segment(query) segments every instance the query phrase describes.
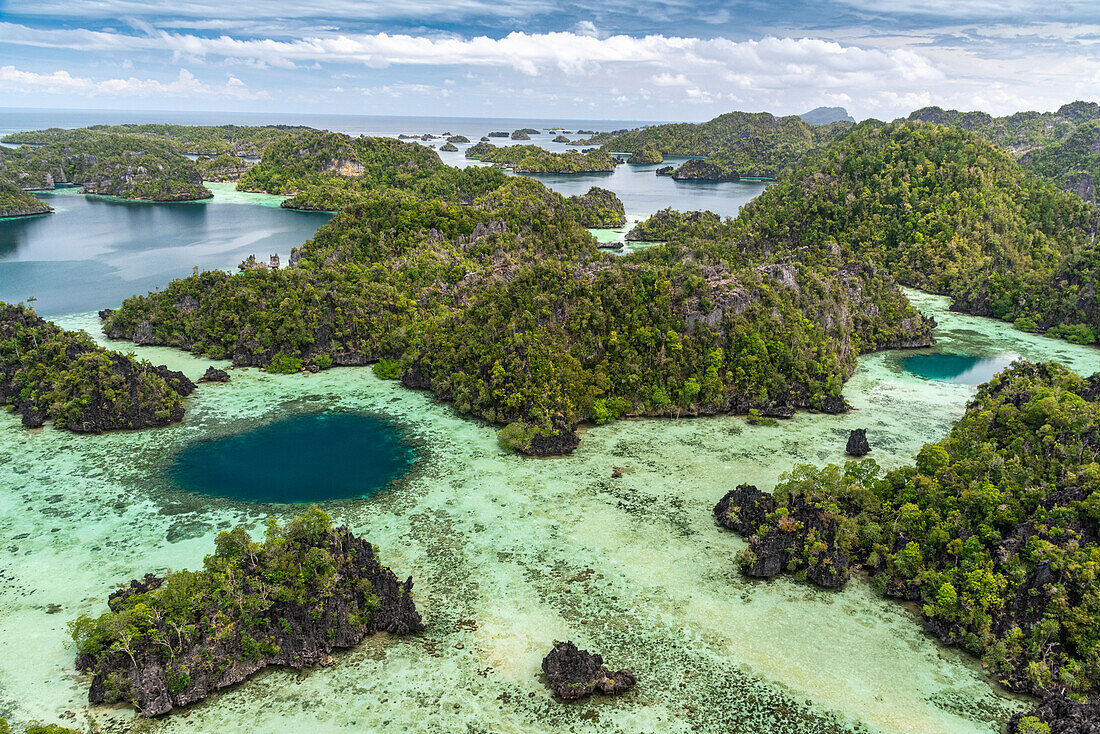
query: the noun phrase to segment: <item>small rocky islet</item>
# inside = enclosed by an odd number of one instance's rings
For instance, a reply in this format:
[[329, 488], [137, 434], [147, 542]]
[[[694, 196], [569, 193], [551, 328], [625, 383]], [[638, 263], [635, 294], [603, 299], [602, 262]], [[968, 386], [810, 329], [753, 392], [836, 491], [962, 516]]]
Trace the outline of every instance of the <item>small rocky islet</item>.
[[149, 574], [110, 594], [107, 613], [97, 618], [80, 617], [70, 625], [79, 651], [76, 666], [92, 675], [88, 699], [91, 704], [127, 703], [147, 718], [163, 715], [178, 707], [199, 702], [216, 691], [240, 683], [259, 670], [276, 665], [300, 670], [333, 663], [332, 652], [352, 647], [368, 635], [380, 632], [402, 635], [420, 632], [425, 628], [411, 596], [412, 577], [402, 582], [377, 560], [374, 547], [344, 527], [333, 527], [331, 518], [321, 510], [312, 509], [281, 527], [273, 520], [268, 523], [264, 541], [255, 543], [242, 527], [218, 534], [215, 552], [206, 558], [201, 572], [178, 571], [162, 577]]
[[580, 649], [571, 641], [556, 643], [552, 651], [542, 660], [542, 669], [550, 686], [558, 697], [565, 700], [579, 699], [588, 696], [597, 691], [606, 694], [618, 694], [629, 690], [636, 685], [636, 678], [630, 670], [625, 669], [613, 671], [604, 665], [602, 656]]

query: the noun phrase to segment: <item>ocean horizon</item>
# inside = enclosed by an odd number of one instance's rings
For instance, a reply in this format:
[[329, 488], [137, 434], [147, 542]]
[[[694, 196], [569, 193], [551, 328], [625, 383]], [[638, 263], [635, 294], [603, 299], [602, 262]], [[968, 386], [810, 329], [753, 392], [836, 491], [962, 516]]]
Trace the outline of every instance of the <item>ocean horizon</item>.
[[287, 112], [186, 111], [146, 110], [101, 110], [54, 108], [0, 108], [0, 135], [51, 127], [76, 128], [97, 125], [137, 124], [222, 125], [301, 125], [354, 135], [381, 135], [433, 133], [437, 135], [448, 132], [469, 137], [474, 133], [479, 137], [497, 129], [509, 132], [526, 127], [537, 129], [563, 128], [574, 133], [579, 129], [606, 131], [658, 124], [663, 121], [642, 120], [516, 117], [404, 116], [357, 114], [327, 114]]

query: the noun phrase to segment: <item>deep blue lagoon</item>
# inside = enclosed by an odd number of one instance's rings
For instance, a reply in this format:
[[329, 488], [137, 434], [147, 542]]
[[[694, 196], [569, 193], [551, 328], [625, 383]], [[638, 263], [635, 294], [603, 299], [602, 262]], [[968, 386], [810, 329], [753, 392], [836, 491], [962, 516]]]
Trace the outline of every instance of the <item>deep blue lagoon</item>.
[[191, 444], [173, 456], [169, 472], [174, 484], [181, 489], [235, 500], [270, 503], [309, 503], [365, 497], [376, 493], [407, 474], [417, 459], [417, 454], [397, 425], [381, 417], [354, 413], [326, 412], [291, 416], [249, 431]]

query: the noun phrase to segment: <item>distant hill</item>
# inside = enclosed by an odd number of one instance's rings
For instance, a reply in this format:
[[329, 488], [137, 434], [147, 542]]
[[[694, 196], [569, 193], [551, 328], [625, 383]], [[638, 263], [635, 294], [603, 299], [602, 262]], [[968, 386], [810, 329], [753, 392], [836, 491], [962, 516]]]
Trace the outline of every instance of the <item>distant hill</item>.
[[823, 125], [838, 121], [855, 122], [854, 118], [842, 107], [819, 107], [798, 116], [810, 125]]
[[983, 112], [963, 112], [935, 107], [926, 107], [911, 113], [908, 120], [951, 125], [979, 133], [1015, 156], [1024, 167], [1059, 184], [1063, 189], [1076, 193], [1088, 201], [1096, 201], [1094, 183], [1100, 176], [1100, 104], [1078, 101], [1064, 105], [1054, 112], [1026, 111], [1003, 117], [995, 117]]
[[848, 131], [853, 123], [843, 122], [814, 126], [797, 116], [777, 117], [767, 113], [729, 112], [704, 123], [672, 123], [623, 132], [600, 142], [606, 151], [620, 153], [633, 153], [650, 147], [664, 155], [697, 156], [723, 156], [723, 166], [743, 176], [773, 177], [812, 151], [823, 147]]
[[1028, 152], [1051, 143], [1065, 140], [1079, 126], [1100, 118], [1100, 105], [1078, 101], [1064, 105], [1054, 112], [1025, 111], [1002, 117], [995, 117], [980, 111], [964, 112], [936, 107], [928, 107], [917, 110], [909, 115], [909, 120], [951, 125], [978, 132], [1018, 157]]

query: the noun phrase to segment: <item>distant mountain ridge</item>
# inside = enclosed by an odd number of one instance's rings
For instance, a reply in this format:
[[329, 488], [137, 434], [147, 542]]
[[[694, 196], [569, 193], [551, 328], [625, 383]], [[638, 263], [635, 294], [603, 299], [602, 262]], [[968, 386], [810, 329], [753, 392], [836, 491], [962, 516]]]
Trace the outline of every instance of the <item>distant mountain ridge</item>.
[[856, 122], [844, 107], [818, 107], [798, 116], [811, 125], [823, 125], [838, 121], [851, 122]]

